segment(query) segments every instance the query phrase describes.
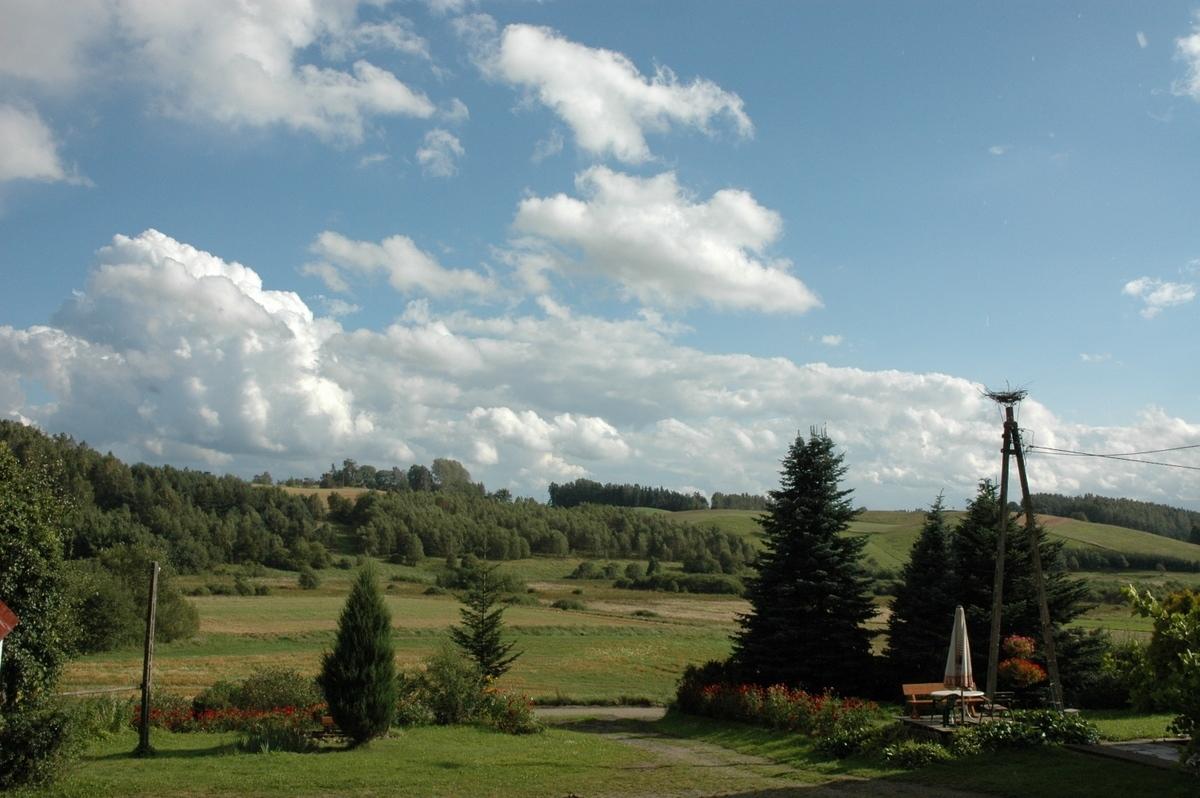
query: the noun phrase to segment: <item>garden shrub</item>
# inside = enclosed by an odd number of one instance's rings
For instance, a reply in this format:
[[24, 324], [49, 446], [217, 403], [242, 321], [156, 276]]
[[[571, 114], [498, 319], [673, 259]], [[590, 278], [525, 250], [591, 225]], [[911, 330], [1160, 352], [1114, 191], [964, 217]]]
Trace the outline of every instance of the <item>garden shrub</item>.
[[281, 667], [267, 667], [256, 670], [243, 682], [234, 697], [234, 704], [237, 708], [253, 710], [267, 710], [290, 707], [295, 708], [306, 708], [321, 703], [322, 697], [318, 687], [313, 679], [305, 676], [294, 670]]
[[203, 690], [192, 699], [192, 710], [196, 714], [211, 710], [223, 710], [236, 707], [237, 705], [240, 686], [234, 682], [221, 680]]
[[477, 718], [481, 708], [483, 683], [482, 675], [475, 663], [462, 657], [457, 651], [446, 646], [427, 660], [424, 673], [429, 707], [437, 724], [445, 725], [469, 722]]
[[882, 752], [884, 761], [893, 766], [908, 769], [917, 769], [933, 763], [945, 761], [953, 758], [951, 752], [940, 743], [929, 741], [904, 740], [884, 748]]
[[1011, 718], [1001, 718], [960, 731], [955, 737], [952, 748], [956, 754], [967, 755], [988, 751], [1037, 747], [1045, 745], [1086, 744], [1098, 742], [1099, 734], [1095, 726], [1077, 715], [1063, 713], [1053, 710], [1026, 710], [1013, 712]]
[[77, 753], [82, 738], [74, 731], [71, 714], [58, 705], [47, 702], [26, 702], [18, 708], [0, 713], [0, 791], [23, 785], [42, 785], [54, 780], [63, 772]]
[[126, 726], [134, 705], [137, 699], [132, 697], [97, 696], [77, 700], [66, 707], [70, 715], [73, 730], [82, 740], [103, 738], [122, 730]]
[[538, 733], [543, 730], [543, 726], [535, 717], [531, 700], [527, 696], [498, 692], [490, 689], [485, 691], [482, 709], [483, 720], [504, 733], [520, 735]]
[[394, 724], [400, 726], [423, 726], [435, 723], [435, 717], [430, 704], [428, 686], [423, 674], [400, 672], [396, 678], [397, 705]]
[[273, 751], [281, 751], [303, 753], [315, 750], [319, 745], [310, 733], [309, 724], [300, 716], [277, 714], [267, 714], [249, 721], [244, 727], [237, 746], [240, 750], [252, 753], [269, 753]]

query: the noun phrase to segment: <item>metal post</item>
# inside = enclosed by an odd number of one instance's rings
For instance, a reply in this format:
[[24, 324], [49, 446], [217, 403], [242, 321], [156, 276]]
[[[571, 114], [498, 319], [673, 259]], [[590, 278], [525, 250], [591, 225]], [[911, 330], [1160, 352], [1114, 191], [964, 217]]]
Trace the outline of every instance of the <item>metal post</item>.
[[1026, 520], [1026, 530], [1032, 550], [1032, 562], [1034, 569], [1039, 609], [1050, 687], [1050, 698], [1052, 706], [1059, 709], [1063, 707], [1062, 687], [1059, 675], [1052, 622], [1050, 617], [1040, 550], [1041, 534], [1036, 522], [1027, 477], [1019, 430], [1013, 429], [1013, 440]]
[[141, 714], [138, 745], [134, 752], [136, 756], [146, 756], [154, 753], [150, 741], [151, 683], [155, 629], [159, 565], [157, 561], [151, 563], [144, 652], [143, 674], [141, 688]]
[[1007, 528], [1009, 519], [1007, 504], [1010, 444], [1016, 426], [1011, 405], [1006, 407], [1006, 418], [1003, 432], [1002, 463], [997, 534], [997, 549], [994, 576], [986, 690], [989, 699], [994, 700], [996, 690], [1000, 643]]

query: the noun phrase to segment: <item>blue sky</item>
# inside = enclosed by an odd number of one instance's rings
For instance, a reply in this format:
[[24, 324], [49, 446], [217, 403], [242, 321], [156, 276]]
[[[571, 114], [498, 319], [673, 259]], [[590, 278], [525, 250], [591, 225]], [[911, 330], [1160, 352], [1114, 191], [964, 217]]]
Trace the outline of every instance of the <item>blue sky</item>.
[[[797, 430], [824, 424], [846, 451], [850, 483], [870, 507], [919, 506], [941, 491], [956, 505], [997, 468], [998, 415], [978, 391], [1008, 383], [1030, 389], [1021, 419], [1038, 444], [1102, 453], [1200, 444], [1196, 285], [1200, 284], [1196, 144], [1200, 130], [1200, 4], [638, 3], [299, 0], [151, 3], [82, 0], [69, 18], [38, 1], [0, 0], [0, 414], [68, 433], [127, 458], [240, 473], [315, 474], [343, 456], [387, 466], [456, 456], [490, 486], [542, 497], [546, 482], [584, 476], [703, 490], [765, 490], [775, 483], [779, 459]], [[1036, 456], [1034, 489], [1134, 496], [1200, 508], [1197, 471]], [[1200, 466], [1196, 449], [1171, 458]]]

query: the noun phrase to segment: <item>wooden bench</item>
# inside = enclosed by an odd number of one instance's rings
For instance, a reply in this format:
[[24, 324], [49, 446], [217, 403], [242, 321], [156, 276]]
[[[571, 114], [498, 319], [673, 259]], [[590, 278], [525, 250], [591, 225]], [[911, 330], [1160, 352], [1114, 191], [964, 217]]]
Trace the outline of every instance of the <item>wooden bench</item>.
[[[935, 701], [931, 692], [945, 689], [944, 683], [913, 683], [901, 685], [906, 704], [911, 718], [918, 719], [925, 714], [933, 715], [935, 711]], [[928, 708], [928, 713], [922, 712], [924, 708]]]

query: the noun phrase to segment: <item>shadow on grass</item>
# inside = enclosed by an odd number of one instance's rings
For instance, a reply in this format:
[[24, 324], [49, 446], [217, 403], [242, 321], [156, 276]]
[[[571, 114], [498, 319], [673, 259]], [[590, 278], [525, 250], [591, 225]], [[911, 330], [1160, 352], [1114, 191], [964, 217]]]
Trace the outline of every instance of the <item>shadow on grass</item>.
[[199, 748], [183, 748], [155, 749], [153, 754], [148, 757], [142, 757], [130, 751], [121, 751], [107, 754], [82, 757], [85, 762], [100, 762], [120, 760], [145, 761], [160, 759], [194, 759], [212, 756], [220, 756], [239, 753], [235, 743], [225, 743]]

